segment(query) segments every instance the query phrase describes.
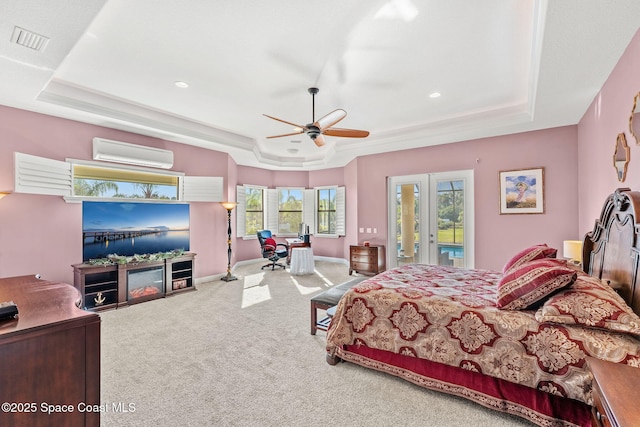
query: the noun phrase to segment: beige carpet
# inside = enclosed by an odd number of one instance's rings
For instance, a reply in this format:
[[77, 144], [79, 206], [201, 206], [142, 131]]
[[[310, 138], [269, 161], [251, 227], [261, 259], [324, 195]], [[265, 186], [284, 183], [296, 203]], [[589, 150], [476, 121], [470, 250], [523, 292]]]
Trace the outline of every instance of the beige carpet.
[[[309, 298], [324, 289], [349, 279], [347, 265], [316, 261], [316, 275], [292, 276], [286, 271], [260, 271], [260, 264], [245, 265], [234, 272], [241, 280], [227, 283], [220, 280], [199, 285], [197, 291], [101, 313], [102, 323], [102, 382], [101, 403], [109, 407], [109, 411], [102, 414], [101, 426], [338, 426], [472, 426], [476, 427], [531, 426], [528, 422], [489, 410], [458, 398], [426, 390], [394, 377], [347, 363], [330, 366], [325, 361], [325, 333], [320, 330], [315, 337], [309, 334]], [[112, 411], [114, 403], [121, 403], [129, 412]]]

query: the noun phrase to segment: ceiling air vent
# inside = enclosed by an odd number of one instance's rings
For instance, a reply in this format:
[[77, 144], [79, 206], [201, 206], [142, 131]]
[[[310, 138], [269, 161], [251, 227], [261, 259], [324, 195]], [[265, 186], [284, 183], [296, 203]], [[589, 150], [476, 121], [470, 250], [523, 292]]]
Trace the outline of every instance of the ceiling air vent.
[[42, 52], [46, 47], [50, 39], [46, 37], [16, 26], [11, 37], [11, 41], [19, 45], [38, 51]]

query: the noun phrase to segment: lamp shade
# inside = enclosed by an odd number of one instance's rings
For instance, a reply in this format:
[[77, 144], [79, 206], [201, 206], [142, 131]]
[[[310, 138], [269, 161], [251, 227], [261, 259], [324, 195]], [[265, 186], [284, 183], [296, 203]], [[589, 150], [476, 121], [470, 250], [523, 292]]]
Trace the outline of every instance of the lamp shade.
[[580, 262], [582, 261], [582, 248], [583, 242], [579, 240], [567, 240], [563, 242], [563, 257]]
[[237, 203], [235, 202], [221, 202], [222, 205], [226, 210], [230, 211], [234, 208], [236, 207]]

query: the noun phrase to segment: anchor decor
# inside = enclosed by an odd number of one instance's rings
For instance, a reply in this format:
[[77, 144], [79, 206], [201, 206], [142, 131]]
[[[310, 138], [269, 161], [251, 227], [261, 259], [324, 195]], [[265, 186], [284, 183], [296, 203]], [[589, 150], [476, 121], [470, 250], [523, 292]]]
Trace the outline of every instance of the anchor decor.
[[96, 296], [95, 298], [94, 296], [94, 301], [96, 306], [102, 305], [105, 301], [107, 299], [103, 296], [102, 292], [98, 292]]

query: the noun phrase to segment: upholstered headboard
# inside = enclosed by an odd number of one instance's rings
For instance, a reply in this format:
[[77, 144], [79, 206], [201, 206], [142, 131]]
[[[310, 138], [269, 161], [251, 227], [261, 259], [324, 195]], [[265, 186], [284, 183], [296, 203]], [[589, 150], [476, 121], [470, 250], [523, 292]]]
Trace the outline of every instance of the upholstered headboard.
[[586, 273], [607, 281], [614, 287], [636, 313], [640, 315], [640, 287], [637, 283], [640, 254], [638, 235], [640, 228], [639, 218], [640, 212], [640, 192], [632, 191], [628, 188], [619, 188], [607, 198], [599, 218], [596, 222], [593, 230], [585, 235], [583, 250], [583, 268]]

